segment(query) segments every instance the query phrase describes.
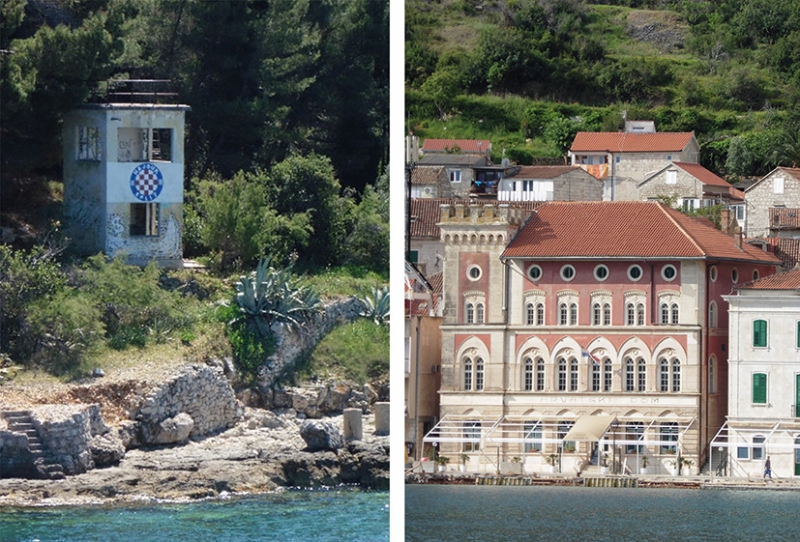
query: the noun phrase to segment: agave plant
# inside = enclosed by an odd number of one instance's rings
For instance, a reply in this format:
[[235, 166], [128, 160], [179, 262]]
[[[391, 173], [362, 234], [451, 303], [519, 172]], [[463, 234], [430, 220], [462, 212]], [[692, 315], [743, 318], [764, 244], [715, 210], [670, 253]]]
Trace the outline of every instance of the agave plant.
[[270, 266], [271, 258], [260, 259], [255, 272], [250, 276], [242, 276], [236, 286], [237, 293], [236, 299], [241, 314], [230, 323], [248, 321], [255, 324], [256, 328], [263, 336], [267, 336], [273, 323], [278, 323], [297, 329], [322, 310], [322, 306], [319, 295], [310, 287], [300, 285], [298, 279], [291, 273], [291, 267], [276, 269]]
[[378, 288], [373, 287], [371, 293], [361, 298], [364, 308], [360, 314], [363, 317], [372, 319], [377, 325], [388, 324], [390, 313], [390, 293], [388, 287]]

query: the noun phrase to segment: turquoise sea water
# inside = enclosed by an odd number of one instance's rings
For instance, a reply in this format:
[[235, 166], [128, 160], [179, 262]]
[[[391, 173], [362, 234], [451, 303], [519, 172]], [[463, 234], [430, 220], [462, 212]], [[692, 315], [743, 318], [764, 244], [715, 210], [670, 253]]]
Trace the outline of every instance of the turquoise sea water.
[[520, 487], [411, 485], [405, 487], [405, 518], [406, 542], [529, 541], [594, 541], [800, 541], [800, 491], [629, 489], [566, 487]]
[[338, 542], [342, 541], [365, 542], [383, 542], [389, 540], [389, 493], [352, 490], [329, 490], [325, 491], [291, 491], [263, 496], [186, 504], [166, 504], [127, 506], [0, 509], [0, 542], [144, 542], [159, 541], [180, 542], [299, 541]]

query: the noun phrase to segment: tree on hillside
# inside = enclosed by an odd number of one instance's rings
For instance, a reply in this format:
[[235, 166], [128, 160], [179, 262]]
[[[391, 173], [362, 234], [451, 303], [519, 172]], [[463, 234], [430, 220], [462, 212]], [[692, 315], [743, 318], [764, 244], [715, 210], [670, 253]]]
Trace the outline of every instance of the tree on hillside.
[[800, 166], [800, 131], [796, 130], [787, 129], [780, 136], [772, 155], [772, 163], [776, 166], [783, 166], [796, 167]]

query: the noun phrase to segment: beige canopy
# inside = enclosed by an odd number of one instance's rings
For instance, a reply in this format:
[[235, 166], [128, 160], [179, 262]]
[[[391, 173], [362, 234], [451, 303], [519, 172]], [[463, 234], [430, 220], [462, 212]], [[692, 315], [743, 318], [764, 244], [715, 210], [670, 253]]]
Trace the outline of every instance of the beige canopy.
[[586, 415], [578, 418], [572, 427], [563, 438], [564, 441], [597, 441], [601, 440], [611, 424], [616, 418], [615, 416], [601, 415]]

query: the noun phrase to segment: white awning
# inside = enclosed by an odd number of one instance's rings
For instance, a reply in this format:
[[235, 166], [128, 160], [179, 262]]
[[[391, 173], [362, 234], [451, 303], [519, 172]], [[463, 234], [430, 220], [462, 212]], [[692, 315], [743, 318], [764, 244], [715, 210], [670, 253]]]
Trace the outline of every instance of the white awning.
[[578, 418], [572, 427], [563, 438], [564, 441], [600, 441], [607, 431], [612, 422], [617, 418], [615, 416], [601, 415], [586, 415]]

